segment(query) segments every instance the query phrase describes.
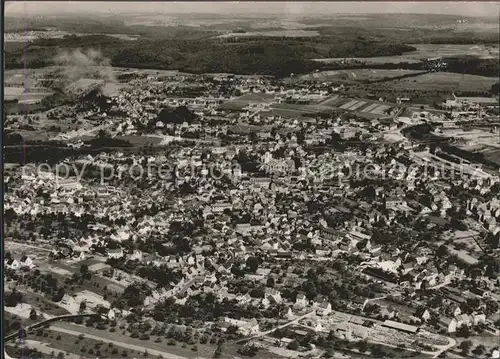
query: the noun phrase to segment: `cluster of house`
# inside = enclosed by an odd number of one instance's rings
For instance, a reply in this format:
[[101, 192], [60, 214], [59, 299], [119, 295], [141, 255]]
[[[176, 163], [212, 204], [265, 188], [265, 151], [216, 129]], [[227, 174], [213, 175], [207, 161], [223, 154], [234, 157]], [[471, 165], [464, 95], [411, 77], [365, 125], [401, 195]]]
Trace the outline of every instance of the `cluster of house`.
[[[436, 257], [436, 249], [418, 245], [403, 249], [374, 237], [376, 227], [397, 230], [423, 222], [421, 230], [437, 233], [459, 212], [468, 217], [467, 227], [473, 221], [495, 236], [500, 232], [500, 201], [491, 194], [499, 180], [498, 176], [488, 175], [477, 180], [468, 175], [455, 180], [443, 179], [440, 173], [429, 173], [424, 165], [402, 173], [401, 168], [422, 159], [413, 147], [382, 145], [336, 152], [332, 150], [315, 151], [337, 134], [344, 140], [355, 138], [373, 140], [375, 132], [395, 130], [397, 126], [392, 121], [374, 120], [370, 122], [337, 118], [289, 121], [279, 116], [270, 117], [256, 113], [267, 106], [258, 106], [242, 112], [231, 120], [234, 124], [244, 119], [250, 123], [272, 123], [281, 130], [276, 133], [261, 131], [256, 141], [249, 141], [243, 134], [241, 144], [176, 148], [155, 156], [117, 153], [89, 156], [81, 161], [97, 166], [111, 166], [128, 178], [130, 166], [146, 163], [154, 168], [175, 163], [176, 175], [167, 181], [149, 177], [148, 185], [137, 192], [134, 181], [123, 181], [119, 188], [107, 184], [97, 185], [83, 180], [57, 178], [48, 172], [22, 171], [18, 188], [9, 192], [5, 199], [5, 209], [30, 216], [34, 222], [44, 215], [62, 214], [91, 218], [84, 235], [58, 238], [80, 260], [102, 247], [107, 258], [139, 261], [151, 266], [164, 266], [180, 274], [181, 279], [153, 292], [142, 303], [147, 309], [172, 296], [180, 306], [191, 296], [202, 293], [213, 293], [219, 301], [232, 298], [240, 304], [267, 309], [285, 304], [288, 319], [297, 318], [296, 313], [315, 313], [314, 330], [326, 331], [335, 326], [328, 322], [336, 315], [329, 300], [320, 297], [310, 300], [300, 292], [292, 303], [284, 299], [279, 286], [266, 288], [261, 299], [233, 291], [230, 284], [240, 281], [232, 269], [244, 270], [249, 257], [257, 255], [279, 264], [294, 261], [328, 261], [342, 255], [357, 255], [364, 260], [355, 269], [370, 281], [395, 283], [412, 293], [420, 289], [447, 287], [453, 281], [459, 282], [466, 277], [464, 269]], [[217, 96], [174, 100], [159, 98], [159, 91], [166, 85], [151, 78], [148, 92], [140, 87], [123, 93], [116, 98], [115, 109], [130, 114], [114, 130], [121, 134], [133, 134], [135, 122], [155, 120], [160, 104], [181, 105], [199, 109], [204, 116], [211, 115], [220, 100]], [[171, 228], [179, 223], [201, 229], [185, 236], [192, 253], [174, 256], [142, 253], [139, 249], [125, 250], [121, 242], [137, 243], [163, 237], [167, 245]], [[325, 96], [325, 92], [317, 88], [295, 91], [267, 86], [265, 81], [251, 78], [236, 78], [233, 85], [238, 91], [289, 96], [293, 99]], [[453, 333], [463, 326], [476, 326], [489, 320], [480, 310], [468, 315], [453, 310], [449, 317], [448, 330]], [[238, 165], [222, 168], [227, 181], [210, 174], [207, 168], [212, 164], [234, 163], [243, 152], [259, 164], [259, 174], [249, 172]], [[241, 334], [248, 336], [260, 333], [258, 320], [225, 317], [225, 326], [236, 326]], [[393, 321], [398, 315], [385, 307], [381, 315], [388, 318], [380, 327], [414, 333], [416, 327]], [[243, 279], [256, 283], [264, 283], [271, 273], [265, 261], [255, 272], [244, 272]], [[207, 131], [211, 126], [187, 122], [171, 128], [179, 135], [186, 131]], [[9, 260], [8, 268], [32, 267], [33, 263], [24, 256], [21, 261]], [[356, 170], [367, 167], [378, 180], [370, 184], [363, 184], [365, 173]], [[496, 296], [499, 292], [492, 281], [484, 279], [489, 283], [482, 296]], [[455, 192], [457, 188], [477, 194], [466, 201]], [[435, 313], [429, 309], [418, 316], [425, 322]], [[175, 89], [185, 82], [181, 75], [176, 75]], [[226, 124], [218, 126], [217, 134], [228, 133]], [[296, 243], [307, 243], [307, 250], [297, 249]], [[107, 316], [114, 318], [121, 314], [111, 309]], [[365, 306], [357, 303], [351, 307], [362, 312]], [[157, 128], [169, 128], [170, 124], [156, 123]], [[75, 305], [69, 296], [62, 300], [69, 305]], [[59, 256], [64, 249], [56, 248], [53, 255]], [[343, 333], [362, 330], [354, 326]], [[192, 187], [190, 191], [182, 191], [187, 185]], [[224, 77], [216, 81], [231, 81]], [[430, 201], [419, 201], [426, 196]]]
[[33, 263], [33, 259], [31, 258], [27, 255], [23, 255], [19, 260], [14, 258], [5, 259], [4, 266], [6, 268], [13, 270], [21, 270], [25, 269], [30, 270], [35, 268], [37, 266]]

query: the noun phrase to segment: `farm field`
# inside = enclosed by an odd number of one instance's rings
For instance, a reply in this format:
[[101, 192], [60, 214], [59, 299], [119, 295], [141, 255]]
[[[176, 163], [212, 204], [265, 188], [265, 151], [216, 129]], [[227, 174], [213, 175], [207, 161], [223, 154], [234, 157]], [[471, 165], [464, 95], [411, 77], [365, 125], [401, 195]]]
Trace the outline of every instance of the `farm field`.
[[4, 90], [4, 99], [7, 100], [12, 100], [19, 99], [22, 95], [24, 92], [24, 88], [22, 87], [5, 87]]
[[235, 99], [230, 100], [225, 102], [220, 106], [222, 109], [235, 110], [240, 110], [252, 103], [269, 103], [274, 102], [275, 94], [254, 93], [250, 93], [241, 96]]
[[369, 64], [398, 63], [406, 62], [411, 63], [416, 63], [424, 59], [438, 57], [463, 56], [463, 55], [476, 56], [482, 58], [498, 58], [499, 54], [499, 47], [494, 45], [466, 45], [444, 44], [412, 44], [410, 45], [418, 49], [415, 51], [406, 53], [402, 55], [396, 56], [366, 57], [368, 58], [333, 58], [313, 59], [316, 61], [326, 63], [333, 63], [345, 60], [347, 62], [359, 62]]
[[[495, 149], [497, 150], [492, 150], [484, 151], [483, 154], [486, 159], [495, 163], [499, 166], [500, 166], [500, 149]], [[499, 145], [500, 143], [500, 137], [499, 139]]]
[[327, 64], [330, 63], [335, 63], [343, 61], [347, 63], [362, 63], [370, 65], [371, 64], [379, 64], [392, 63], [397, 64], [405, 62], [410, 63], [417, 63], [421, 61], [414, 58], [410, 58], [403, 55], [398, 56], [387, 56], [377, 57], [355, 58], [332, 58], [312, 59], [315, 61]]
[[377, 101], [373, 100], [363, 99], [355, 99], [333, 96], [331, 98], [321, 103], [322, 106], [327, 106], [332, 109], [339, 108], [346, 111], [361, 113], [368, 113], [378, 115], [388, 114], [386, 113], [395, 106], [394, 104]]
[[461, 55], [477, 56], [483, 58], [498, 58], [499, 53], [499, 49], [498, 45], [467, 45], [445, 44], [414, 44], [413, 46], [418, 50], [402, 55], [406, 56], [422, 58], [443, 57], [447, 57]]
[[259, 36], [282, 37], [311, 37], [320, 35], [319, 32], [310, 30], [278, 30], [274, 31], [273, 30], [269, 31], [260, 31], [240, 33], [227, 33], [216, 37], [221, 38], [240, 37], [251, 36]]
[[289, 117], [306, 116], [314, 113], [331, 111], [340, 109], [341, 110], [355, 113], [365, 117], [374, 118], [389, 115], [390, 111], [396, 106], [394, 104], [365, 99], [355, 99], [343, 97], [339, 97], [338, 95], [334, 95], [315, 105], [285, 104], [276, 104], [271, 106], [273, 115], [279, 115], [285, 117]]
[[72, 92], [80, 92], [85, 91], [99, 85], [103, 83], [103, 81], [101, 80], [83, 78], [78, 80], [67, 87], [66, 90]]
[[22, 87], [4, 87], [4, 100], [11, 101], [16, 100], [20, 103], [27, 104], [34, 104], [39, 102], [53, 93], [48, 91], [46, 92], [28, 92]]
[[412, 89], [417, 90], [430, 90], [447, 91], [451, 92], [456, 91], [474, 91], [481, 92], [490, 90], [492, 85], [498, 82], [499, 78], [489, 77], [443, 72], [436, 72], [421, 75], [419, 76], [408, 78], [385, 82], [384, 85], [395, 89], [404, 90]]
[[418, 70], [407, 70], [397, 69], [393, 70], [379, 69], [352, 69], [348, 70], [326, 71], [303, 75], [300, 78], [304, 80], [333, 81], [331, 80], [344, 81], [353, 81], [376, 80], [386, 78], [391, 78], [411, 74], [417, 74], [423, 71]]

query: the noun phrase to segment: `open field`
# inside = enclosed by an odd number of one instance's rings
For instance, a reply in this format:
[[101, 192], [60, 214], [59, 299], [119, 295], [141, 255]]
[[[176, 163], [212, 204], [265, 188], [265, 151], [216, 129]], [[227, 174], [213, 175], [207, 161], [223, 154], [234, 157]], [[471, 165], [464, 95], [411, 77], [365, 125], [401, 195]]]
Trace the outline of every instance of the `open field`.
[[102, 84], [103, 82], [102, 80], [90, 79], [86, 78], [82, 78], [73, 83], [66, 88], [67, 91], [77, 93], [85, 91], [90, 90]]
[[352, 58], [332, 58], [312, 59], [315, 61], [328, 64], [329, 63], [335, 63], [343, 61], [347, 63], [354, 63], [375, 64], [379, 64], [392, 63], [396, 64], [405, 62], [410, 63], [417, 63], [421, 61], [418, 59], [405, 57], [404, 54], [400, 56], [384, 56], [380, 57]]
[[410, 56], [416, 58], [450, 57], [464, 55], [475, 56], [482, 58], [498, 58], [499, 53], [499, 49], [498, 45], [467, 45], [445, 44], [415, 44], [414, 46], [418, 50], [404, 55], [402, 56]]
[[4, 90], [4, 100], [13, 100], [20, 99], [23, 94], [25, 90], [23, 87], [5, 87]]
[[351, 70], [346, 70], [326, 71], [313, 73], [300, 76], [300, 78], [306, 80], [329, 81], [353, 81], [376, 80], [387, 78], [392, 78], [404, 75], [413, 74], [417, 74], [423, 71], [418, 70], [407, 70], [397, 69], [393, 70], [381, 69], [353, 69]]
[[234, 37], [257, 36], [283, 37], [305, 37], [320, 36], [319, 32], [310, 30], [273, 30], [269, 31], [255, 31], [240, 33], [236, 32], [223, 34], [216, 37], [223, 38]]
[[356, 99], [341, 97], [334, 95], [330, 99], [326, 100], [321, 103], [322, 106], [326, 106], [332, 109], [339, 108], [346, 111], [379, 115], [387, 115], [392, 108], [396, 106], [390, 103], [382, 102], [374, 100], [364, 99]]
[[9, 101], [17, 100], [19, 102], [16, 104], [37, 104], [41, 102], [45, 98], [53, 94], [50, 92], [26, 92], [24, 88], [20, 87], [6, 87], [4, 90], [4, 100]]
[[436, 72], [421, 75], [414, 77], [408, 78], [385, 82], [384, 85], [396, 89], [403, 91], [408, 90], [432, 90], [453, 92], [454, 91], [470, 91], [485, 92], [490, 90], [492, 85], [498, 82], [499, 78], [489, 77], [443, 72]]
[[[192, 345], [188, 345], [183, 348], [181, 343], [177, 342], [176, 345], [167, 345], [167, 339], [163, 337], [161, 342], [155, 342], [154, 336], [148, 340], [141, 340], [137, 338], [132, 338], [128, 335], [124, 335], [118, 331], [113, 332], [105, 331], [65, 322], [61, 322], [56, 325], [50, 327], [51, 331], [58, 332], [63, 336], [70, 335], [75, 338], [80, 334], [84, 334], [85, 339], [97, 340], [100, 339], [105, 343], [104, 349], [111, 342], [115, 346], [121, 347], [120, 354], [124, 347], [129, 353], [134, 352], [140, 354], [144, 353], [145, 348], [149, 353], [149, 357], [156, 357], [161, 354], [164, 358], [176, 359], [205, 357], [208, 358], [212, 357], [215, 349], [215, 345], [197, 343], [197, 351], [191, 350]], [[231, 357], [223, 354], [222, 358], [229, 358]]]
[[225, 102], [220, 106], [222, 109], [235, 110], [240, 110], [252, 103], [258, 104], [259, 103], [270, 103], [274, 101], [275, 96], [274, 94], [256, 93], [248, 93], [237, 98]]
[[[500, 166], [500, 149], [496, 149], [498, 150], [488, 151], [483, 153], [483, 154], [487, 160], [494, 162], [498, 165]], [[500, 135], [499, 137], [499, 145], [500, 143]]]
[[339, 97], [338, 95], [334, 95], [317, 104], [313, 105], [289, 104], [284, 103], [271, 105], [271, 113], [275, 115], [294, 118], [301, 117], [306, 117], [315, 113], [339, 110], [353, 113], [370, 118], [389, 116], [395, 104], [365, 99], [355, 99], [343, 97]]
[[435, 57], [472, 56], [476, 56], [480, 58], [498, 58], [499, 54], [499, 49], [498, 45], [466, 45], [444, 44], [411, 44], [418, 50], [397, 56], [388, 56], [359, 58], [333, 58], [313, 59], [316, 61], [326, 63], [332, 63], [344, 61], [349, 62], [356, 62], [368, 64], [399, 63], [407, 62], [410, 63], [416, 63], [422, 60]]
[[161, 137], [147, 136], [132, 135], [129, 135], [125, 136], [117, 136], [116, 139], [124, 140], [129, 142], [134, 146], [139, 147], [146, 146], [150, 146], [160, 145], [162, 141]]

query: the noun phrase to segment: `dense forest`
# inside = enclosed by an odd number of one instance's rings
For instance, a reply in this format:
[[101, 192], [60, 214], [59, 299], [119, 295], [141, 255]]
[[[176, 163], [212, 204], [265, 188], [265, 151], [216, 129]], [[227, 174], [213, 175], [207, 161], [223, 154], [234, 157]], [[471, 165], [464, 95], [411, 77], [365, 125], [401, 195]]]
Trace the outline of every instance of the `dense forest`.
[[123, 67], [170, 69], [196, 73], [211, 72], [224, 72], [244, 74], [258, 74], [281, 76], [312, 71], [322, 65], [307, 59], [314, 57], [372, 56], [399, 55], [405, 52], [415, 50], [411, 46], [358, 39], [353, 40], [325, 38], [325, 42], [314, 40], [282, 38], [256, 38], [240, 40], [229, 39], [196, 40], [150, 39], [134, 41], [126, 41], [103, 35], [90, 35], [88, 36], [67, 36], [61, 39], [50, 39], [38, 40], [23, 48], [13, 46], [5, 52], [6, 68], [23, 68], [26, 62], [28, 67], [35, 68], [53, 65], [55, 55], [59, 49], [95, 48], [101, 51], [103, 55], [110, 58], [112, 66]]
[[447, 63], [447, 71], [468, 74], [484, 76], [493, 76], [498, 77], [500, 73], [500, 63], [498, 59], [482, 59], [470, 57], [456, 57], [452, 58], [446, 58], [442, 59]]
[[[387, 26], [387, 19], [372, 17], [367, 23], [344, 20], [327, 22], [313, 29], [320, 35], [309, 37], [274, 37], [252, 36], [220, 38], [216, 36], [226, 27], [208, 26], [163, 26], [127, 25], [124, 19], [113, 17], [104, 19], [83, 17], [76, 21], [70, 16], [66, 17], [29, 19], [26, 24], [14, 18], [6, 18], [5, 27], [6, 32], [20, 31], [19, 23], [34, 31], [49, 27], [81, 35], [70, 35], [57, 39], [40, 39], [29, 43], [7, 42], [5, 48], [5, 65], [7, 69], [27, 67], [34, 68], [54, 65], [54, 57], [59, 51], [79, 48], [100, 50], [104, 56], [110, 59], [112, 66], [177, 70], [195, 73], [220, 72], [282, 76], [312, 71], [325, 66], [310, 59], [327, 58], [396, 56], [416, 50], [411, 44], [430, 43], [465, 44], [498, 43], [498, 34], [443, 31], [422, 27], [405, 27], [405, 31]], [[498, 77], [498, 60], [458, 60], [450, 59], [450, 71]], [[440, 16], [432, 19], [415, 18], [410, 16], [408, 21], [439, 23]], [[133, 41], [115, 38], [111, 34], [121, 34], [138, 36], [137, 40]], [[251, 31], [250, 24], [242, 21], [233, 26], [242, 31]], [[404, 27], [405, 23], [399, 17], [391, 20], [390, 24]]]

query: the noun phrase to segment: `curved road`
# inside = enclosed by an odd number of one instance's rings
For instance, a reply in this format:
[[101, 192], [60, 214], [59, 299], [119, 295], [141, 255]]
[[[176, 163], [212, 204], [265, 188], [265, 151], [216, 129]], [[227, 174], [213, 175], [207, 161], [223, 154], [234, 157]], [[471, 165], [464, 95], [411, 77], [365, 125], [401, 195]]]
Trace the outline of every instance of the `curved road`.
[[236, 344], [258, 338], [269, 334], [279, 329], [281, 329], [297, 323], [301, 320], [312, 315], [316, 313], [316, 311], [314, 310], [310, 312], [297, 318], [290, 321], [284, 324], [264, 332], [260, 332], [259, 334], [251, 337], [245, 338], [238, 340], [235, 342]]

